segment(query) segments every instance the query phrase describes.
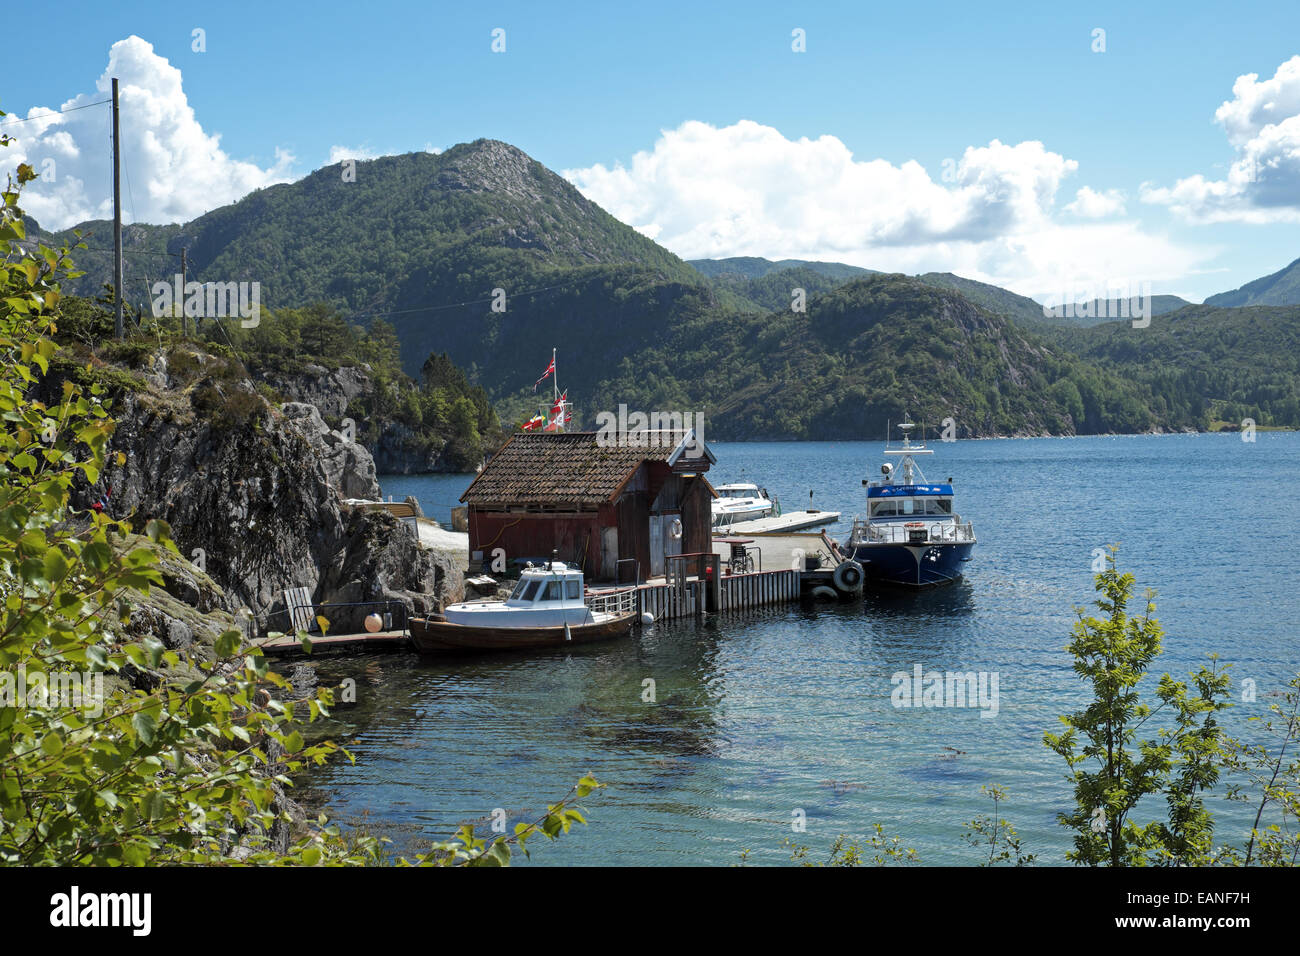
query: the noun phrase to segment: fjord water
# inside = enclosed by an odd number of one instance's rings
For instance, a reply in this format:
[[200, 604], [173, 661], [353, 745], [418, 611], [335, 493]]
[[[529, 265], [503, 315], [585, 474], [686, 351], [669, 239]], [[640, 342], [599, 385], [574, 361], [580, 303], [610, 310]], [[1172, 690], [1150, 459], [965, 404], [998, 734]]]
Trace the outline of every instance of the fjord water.
[[[1001, 809], [1042, 863], [1061, 863], [1070, 839], [1054, 818], [1072, 799], [1062, 760], [1042, 746], [1043, 731], [1059, 729], [1057, 715], [1083, 705], [1086, 695], [1065, 651], [1076, 606], [1091, 601], [1093, 550], [1120, 541], [1120, 566], [1153, 588], [1166, 649], [1142, 688], [1152, 702], [1159, 673], [1185, 676], [1214, 652], [1233, 665], [1235, 706], [1226, 723], [1244, 735], [1300, 663], [1297, 618], [1300, 613], [1300, 434], [1259, 432], [1252, 444], [1233, 434], [943, 442], [922, 465], [931, 481], [953, 477], [959, 514], [973, 522], [980, 541], [963, 583], [920, 594], [886, 592], [850, 604], [774, 607], [751, 614], [654, 625], [621, 642], [574, 651], [436, 661], [397, 653], [315, 661], [323, 680], [356, 679], [358, 703], [337, 708], [356, 765], [334, 762], [300, 783], [301, 795], [347, 826], [363, 825], [408, 854], [501, 807], [513, 823], [533, 816], [588, 771], [609, 786], [583, 801], [590, 823], [533, 855], [538, 864], [721, 864], [789, 861], [783, 841], [794, 838], [820, 860], [837, 835], [864, 836], [878, 821], [931, 864], [976, 863], [979, 853], [962, 843], [962, 823], [991, 810], [980, 784], [1004, 784], [1011, 798]], [[862, 478], [879, 470], [881, 443], [717, 444], [713, 481], [753, 480], [779, 496], [786, 511], [814, 505], [844, 513], [836, 537], [863, 508]], [[984, 718], [979, 709], [894, 708], [891, 674], [924, 670], [996, 672], [999, 683], [998, 713]], [[394, 476], [380, 480], [386, 495], [415, 494], [442, 521], [471, 476]], [[1254, 815], [1244, 805], [1211, 798], [1221, 837], [1235, 841]], [[1256, 681], [1257, 701], [1242, 702], [1242, 679]], [[655, 681], [655, 704], [642, 701], [646, 678]], [[807, 831], [792, 833], [792, 819], [802, 810]]]

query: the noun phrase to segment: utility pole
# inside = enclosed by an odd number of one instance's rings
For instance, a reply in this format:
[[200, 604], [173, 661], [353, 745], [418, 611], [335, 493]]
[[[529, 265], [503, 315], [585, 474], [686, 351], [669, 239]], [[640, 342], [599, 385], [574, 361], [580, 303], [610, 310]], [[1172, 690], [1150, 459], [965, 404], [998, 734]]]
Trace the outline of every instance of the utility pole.
[[181, 286], [180, 323], [181, 327], [182, 338], [188, 338], [189, 334], [188, 329], [188, 321], [185, 313], [184, 298], [184, 291], [186, 283], [187, 265], [187, 249], [182, 246], [181, 257], [181, 275], [182, 279]]
[[123, 282], [122, 238], [120, 191], [120, 134], [119, 123], [118, 78], [113, 77], [111, 82], [112, 96], [113, 181], [114, 227], [114, 287], [115, 309], [115, 338], [124, 339]]

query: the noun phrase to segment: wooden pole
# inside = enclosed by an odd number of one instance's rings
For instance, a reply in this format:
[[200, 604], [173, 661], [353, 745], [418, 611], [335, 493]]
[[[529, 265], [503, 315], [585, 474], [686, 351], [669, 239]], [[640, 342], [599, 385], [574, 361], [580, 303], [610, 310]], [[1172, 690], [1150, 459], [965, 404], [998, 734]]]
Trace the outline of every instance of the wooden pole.
[[185, 247], [182, 247], [181, 258], [181, 274], [182, 278], [181, 287], [181, 296], [180, 323], [182, 338], [187, 338], [189, 334], [188, 325], [184, 304], [184, 294], [187, 272], [187, 251]]
[[120, 134], [119, 121], [118, 78], [113, 77], [111, 81], [112, 105], [113, 175], [114, 235], [114, 287], [115, 309], [115, 338], [120, 339], [124, 338], [123, 281], [122, 236], [120, 192]]

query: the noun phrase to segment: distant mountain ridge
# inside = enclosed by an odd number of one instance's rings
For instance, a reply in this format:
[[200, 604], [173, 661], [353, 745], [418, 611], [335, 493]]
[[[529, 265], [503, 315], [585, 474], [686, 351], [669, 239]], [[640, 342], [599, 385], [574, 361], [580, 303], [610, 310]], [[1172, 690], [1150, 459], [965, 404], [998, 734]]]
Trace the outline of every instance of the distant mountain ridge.
[[1297, 259], [1281, 270], [1248, 283], [1237, 289], [1208, 297], [1203, 304], [1221, 307], [1237, 307], [1259, 305], [1291, 305], [1300, 304], [1300, 259]]
[[[560, 384], [578, 404], [579, 426], [591, 426], [596, 412], [626, 402], [632, 407], [705, 411], [714, 437], [876, 437], [880, 413], [958, 410], [959, 435], [1070, 433], [1202, 427], [1210, 398], [1183, 387], [1176, 401], [1159, 376], [1128, 382], [1126, 361], [1145, 368], [1147, 341], [1100, 325], [1117, 347], [1096, 352], [1086, 329], [1047, 320], [1039, 303], [995, 286], [943, 272], [905, 278], [838, 263], [748, 257], [687, 263], [587, 200], [571, 184], [510, 144], [481, 139], [437, 154], [417, 153], [356, 163], [356, 182], [345, 181], [338, 163], [293, 183], [268, 187], [183, 225], [127, 227], [127, 298], [148, 305], [148, 284], [178, 271], [174, 254], [187, 247], [191, 280], [259, 281], [272, 326], [276, 309], [326, 303], [352, 324], [392, 323], [405, 370], [415, 378], [430, 353], [442, 353], [485, 390], [505, 423], [531, 418], [540, 401], [532, 386], [557, 348]], [[105, 223], [92, 223], [91, 250], [77, 254], [83, 293], [96, 293], [109, 274]], [[803, 290], [805, 312], [791, 311], [795, 289]]]

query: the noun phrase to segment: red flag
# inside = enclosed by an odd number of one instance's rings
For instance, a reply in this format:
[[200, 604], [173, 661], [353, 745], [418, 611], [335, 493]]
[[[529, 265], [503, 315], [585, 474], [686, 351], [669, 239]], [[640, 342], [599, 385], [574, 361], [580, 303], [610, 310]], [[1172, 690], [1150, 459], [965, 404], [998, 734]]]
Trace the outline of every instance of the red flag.
[[545, 423], [545, 418], [540, 415], [536, 415], [521, 426], [524, 431], [530, 431]]
[[549, 377], [555, 370], [555, 361], [553, 357], [544, 373], [537, 381], [534, 386], [534, 391], [536, 391], [538, 385]]

